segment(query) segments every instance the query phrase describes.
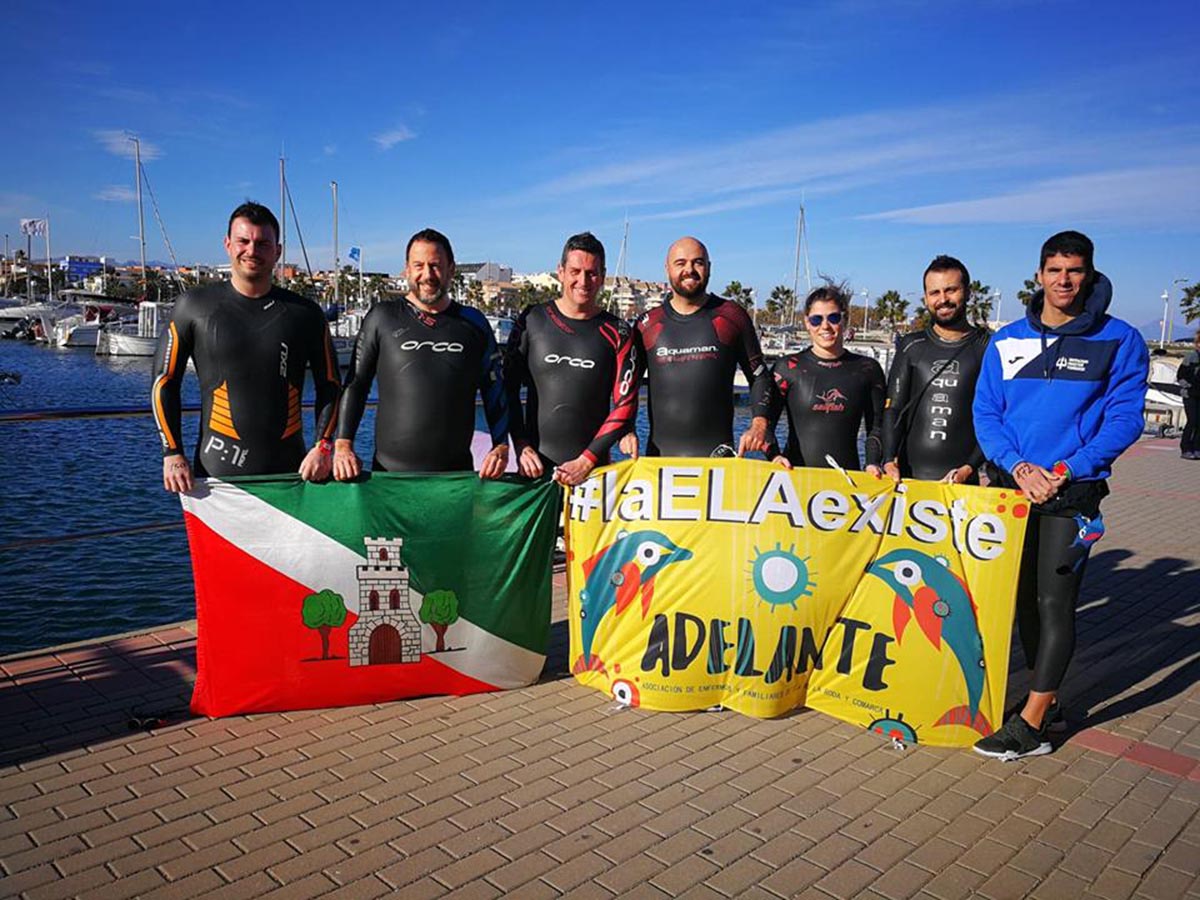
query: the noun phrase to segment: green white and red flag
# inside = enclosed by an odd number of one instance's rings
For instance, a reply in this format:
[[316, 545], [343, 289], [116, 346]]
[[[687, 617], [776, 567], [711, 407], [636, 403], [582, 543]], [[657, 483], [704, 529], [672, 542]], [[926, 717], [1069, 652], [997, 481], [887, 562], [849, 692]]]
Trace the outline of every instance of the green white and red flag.
[[560, 494], [556, 484], [482, 480], [470, 472], [441, 475], [376, 474], [358, 483], [310, 484], [293, 475], [199, 480], [195, 492], [182, 498], [193, 564], [197, 610], [197, 678], [190, 708], [209, 716], [365, 704], [433, 694], [464, 694], [525, 686], [536, 680], [543, 669], [550, 621], [551, 569]]

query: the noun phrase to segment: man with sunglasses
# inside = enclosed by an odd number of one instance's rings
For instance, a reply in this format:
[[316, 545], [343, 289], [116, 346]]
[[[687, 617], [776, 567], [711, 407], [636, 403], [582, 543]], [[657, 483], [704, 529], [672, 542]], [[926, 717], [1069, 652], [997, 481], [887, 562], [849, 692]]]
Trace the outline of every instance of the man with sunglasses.
[[[865, 427], [866, 472], [880, 476], [881, 446], [879, 436], [886, 383], [882, 369], [876, 360], [843, 349], [848, 300], [846, 291], [841, 286], [827, 285], [812, 291], [805, 300], [805, 325], [813, 344], [809, 348], [776, 361], [774, 368], [775, 392], [768, 419], [772, 446], [767, 451], [768, 458], [789, 469], [795, 466], [828, 467], [831, 460], [843, 469], [862, 470], [857, 441], [861, 422]], [[782, 454], [773, 439], [779, 415], [786, 405], [788, 413], [788, 438]]]
[[970, 279], [964, 263], [942, 254], [931, 262], [923, 274], [924, 301], [930, 319], [923, 331], [898, 336], [889, 378], [882, 430], [884, 469], [897, 483], [903, 477], [952, 483], [978, 483], [978, 474], [984, 458], [975, 436], [971, 407], [982, 361], [990, 336], [988, 329], [970, 324], [967, 317]]
[[[745, 309], [737, 303], [709, 294], [710, 260], [706, 247], [694, 237], [684, 237], [670, 246], [665, 269], [673, 292], [668, 302], [642, 316], [635, 329], [641, 363], [648, 375], [648, 416], [650, 428], [647, 453], [653, 456], [694, 456], [726, 455], [733, 446], [734, 374], [740, 366], [750, 387], [751, 424], [738, 443], [738, 455], [768, 449], [767, 418], [772, 387], [755, 329]], [[636, 459], [638, 451], [637, 433], [631, 432], [620, 440], [620, 451]]]

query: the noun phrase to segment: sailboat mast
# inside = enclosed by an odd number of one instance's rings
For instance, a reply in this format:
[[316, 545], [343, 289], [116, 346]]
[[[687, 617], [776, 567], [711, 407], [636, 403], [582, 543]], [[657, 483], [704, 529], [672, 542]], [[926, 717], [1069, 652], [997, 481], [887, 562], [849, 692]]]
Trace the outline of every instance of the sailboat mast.
[[620, 248], [616, 274], [618, 280], [627, 277], [627, 251], [629, 231], [629, 220], [627, 214], [624, 221], [623, 237]]
[[803, 202], [801, 203], [797, 219], [793, 277], [791, 308], [789, 312], [789, 325], [795, 325], [795, 312], [798, 301], [800, 260], [804, 218]]
[[331, 181], [333, 204], [333, 220], [334, 280], [334, 306], [340, 305], [340, 280], [338, 246], [338, 186], [336, 181]]
[[280, 206], [280, 217], [281, 229], [279, 237], [280, 249], [279, 273], [281, 278], [286, 262], [286, 244], [287, 222], [286, 189], [285, 160], [281, 149], [281, 154], [279, 160]]
[[135, 136], [131, 136], [135, 150], [135, 172], [136, 196], [138, 212], [141, 276], [143, 299], [147, 298], [148, 288], [145, 251], [144, 215], [142, 201], [142, 178], [140, 156], [140, 140]]

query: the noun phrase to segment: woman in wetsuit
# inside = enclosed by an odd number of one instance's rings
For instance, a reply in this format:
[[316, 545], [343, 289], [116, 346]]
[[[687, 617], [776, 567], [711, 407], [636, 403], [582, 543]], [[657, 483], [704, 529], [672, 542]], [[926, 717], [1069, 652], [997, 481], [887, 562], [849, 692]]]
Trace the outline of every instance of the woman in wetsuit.
[[866, 472], [879, 476], [882, 451], [880, 432], [886, 385], [883, 371], [876, 360], [845, 350], [844, 339], [849, 307], [846, 292], [836, 285], [826, 285], [811, 292], [805, 300], [805, 326], [813, 343], [809, 348], [778, 360], [773, 367], [776, 390], [768, 418], [768, 433], [772, 436], [784, 405], [788, 412], [788, 438], [782, 453], [773, 441], [767, 457], [787, 468], [795, 466], [828, 467], [827, 455], [843, 468], [856, 470], [864, 468], [856, 445], [861, 422], [866, 429]]

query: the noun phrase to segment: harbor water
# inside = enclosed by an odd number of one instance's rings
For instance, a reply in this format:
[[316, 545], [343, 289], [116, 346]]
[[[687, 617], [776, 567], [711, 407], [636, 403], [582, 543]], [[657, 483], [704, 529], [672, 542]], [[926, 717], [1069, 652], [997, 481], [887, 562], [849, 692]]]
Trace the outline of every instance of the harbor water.
[[[139, 414], [112, 418], [69, 418], [0, 423], [0, 608], [5, 626], [0, 629], [0, 656], [194, 617], [194, 597], [186, 537], [178, 499], [162, 490], [159, 440], [148, 410], [153, 361], [145, 358], [96, 357], [88, 351], [59, 349], [4, 340], [0, 344], [0, 372], [20, 374], [20, 383], [0, 383], [0, 412], [138, 407]], [[356, 449], [368, 461], [373, 453], [374, 407], [369, 407], [360, 428]], [[194, 414], [183, 416], [185, 447], [194, 448], [200, 417]], [[183, 383], [183, 405], [199, 404], [198, 383], [190, 372]], [[644, 402], [640, 404], [637, 428], [644, 448], [648, 428]], [[735, 433], [739, 435], [749, 422], [744, 402], [736, 410]], [[162, 524], [171, 526], [122, 536], [102, 533]], [[312, 436], [312, 415], [305, 411], [306, 435]], [[487, 430], [482, 410], [478, 409], [477, 428]]]

